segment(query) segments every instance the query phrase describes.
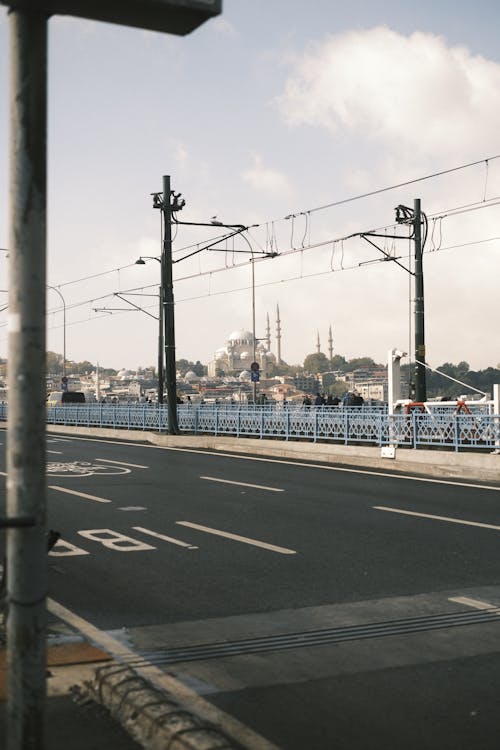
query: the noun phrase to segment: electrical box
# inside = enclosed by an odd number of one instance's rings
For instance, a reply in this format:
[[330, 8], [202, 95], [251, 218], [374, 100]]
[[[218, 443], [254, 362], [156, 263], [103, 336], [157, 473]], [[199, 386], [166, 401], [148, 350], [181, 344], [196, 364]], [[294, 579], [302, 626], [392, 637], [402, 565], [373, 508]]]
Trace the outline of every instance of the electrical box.
[[0, 0], [0, 4], [8, 6], [13, 10], [22, 10], [46, 13], [50, 15], [67, 15], [180, 35], [184, 35], [192, 31], [209, 19], [220, 14], [222, 10], [222, 0]]

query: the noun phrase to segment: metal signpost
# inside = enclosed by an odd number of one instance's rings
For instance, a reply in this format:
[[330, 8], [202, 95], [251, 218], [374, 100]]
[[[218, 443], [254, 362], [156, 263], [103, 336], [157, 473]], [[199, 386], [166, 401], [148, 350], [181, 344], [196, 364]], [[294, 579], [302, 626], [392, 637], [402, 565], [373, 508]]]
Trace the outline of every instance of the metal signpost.
[[48, 17], [53, 14], [64, 14], [141, 28], [184, 35], [221, 12], [222, 0], [0, 0], [0, 4], [9, 6], [10, 46], [10, 153], [8, 370], [9, 398], [7, 454], [7, 517], [1, 524], [7, 527], [7, 599], [9, 606], [7, 626], [8, 699], [7, 708], [7, 750], [41, 750], [45, 747], [46, 637], [47, 546], [46, 535], [45, 353], [46, 261], [47, 77], [47, 37]]

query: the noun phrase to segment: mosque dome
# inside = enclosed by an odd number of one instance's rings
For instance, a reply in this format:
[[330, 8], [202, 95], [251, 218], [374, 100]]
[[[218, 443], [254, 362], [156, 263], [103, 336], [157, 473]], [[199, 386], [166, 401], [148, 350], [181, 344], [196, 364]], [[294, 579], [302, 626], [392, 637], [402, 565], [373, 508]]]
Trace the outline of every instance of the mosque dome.
[[195, 381], [199, 379], [195, 372], [191, 370], [185, 373], [184, 379], [186, 382], [190, 382]]
[[240, 359], [243, 360], [251, 359], [250, 358], [250, 353], [246, 351], [243, 351], [240, 355]]
[[242, 382], [247, 382], [251, 380], [251, 375], [250, 371], [244, 370], [239, 374], [238, 380]]
[[220, 347], [222, 348], [217, 349], [215, 353], [215, 358], [216, 360], [220, 360], [225, 358], [227, 354], [226, 348], [224, 347]]
[[253, 336], [252, 332], [243, 329], [239, 329], [232, 332], [228, 338], [228, 342], [235, 344], [249, 344], [253, 343]]

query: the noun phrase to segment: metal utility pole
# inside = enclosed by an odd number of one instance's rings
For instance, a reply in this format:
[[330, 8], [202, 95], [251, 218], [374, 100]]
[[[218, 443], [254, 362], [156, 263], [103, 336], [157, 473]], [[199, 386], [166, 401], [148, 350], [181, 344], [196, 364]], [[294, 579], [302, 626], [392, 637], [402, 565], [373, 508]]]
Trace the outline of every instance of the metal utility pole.
[[[252, 252], [251, 262], [252, 274], [252, 324], [253, 346], [253, 363], [257, 362], [256, 361], [256, 325], [255, 302], [255, 276], [254, 257]], [[257, 388], [256, 373], [253, 373], [253, 403], [255, 407], [257, 400]]]
[[172, 235], [171, 231], [172, 213], [170, 180], [170, 176], [163, 176], [163, 197], [162, 208], [164, 220], [164, 235], [161, 260], [162, 283], [164, 304], [164, 336], [166, 371], [166, 381], [168, 405], [169, 434], [178, 434], [176, 378], [175, 333], [174, 303], [172, 262]]
[[415, 345], [415, 401], [420, 402], [425, 402], [427, 398], [426, 390], [425, 345], [424, 310], [424, 287], [422, 253], [422, 247], [421, 224], [422, 220], [421, 211], [421, 203], [420, 199], [414, 199], [414, 214], [413, 218], [414, 236], [414, 251], [415, 297], [414, 303]]
[[47, 16], [41, 11], [11, 9], [9, 13], [10, 39], [10, 64], [9, 307], [8, 362], [9, 399], [7, 453], [7, 597], [9, 608], [7, 627], [8, 698], [7, 707], [7, 750], [42, 750], [44, 744], [46, 677], [46, 593], [47, 589], [46, 494], [45, 380], [46, 224]]
[[[158, 318], [159, 322], [158, 339], [158, 385], [157, 398], [159, 404], [163, 404], [164, 398], [164, 371], [163, 367], [164, 353], [164, 338], [163, 331], [164, 327], [163, 312], [164, 307], [163, 292], [163, 278], [159, 289], [159, 309]], [[162, 264], [162, 270], [163, 268], [163, 262]]]

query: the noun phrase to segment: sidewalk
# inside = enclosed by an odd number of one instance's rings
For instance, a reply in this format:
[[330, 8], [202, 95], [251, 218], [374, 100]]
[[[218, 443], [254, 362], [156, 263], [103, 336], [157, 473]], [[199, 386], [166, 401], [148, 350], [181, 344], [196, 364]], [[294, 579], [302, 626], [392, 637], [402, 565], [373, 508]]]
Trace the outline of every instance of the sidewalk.
[[[165, 675], [169, 688], [162, 689], [150, 682], [144, 674], [114, 660], [108, 653], [84, 639], [80, 632], [70, 629], [66, 623], [50, 614], [47, 635], [47, 695], [45, 707], [45, 735], [44, 750], [163, 750], [270, 750], [279, 750], [242, 725], [243, 734], [249, 741], [241, 744], [233, 738], [198, 705], [191, 705], [185, 694], [190, 691], [172, 678]], [[7, 739], [7, 682], [5, 630], [0, 621], [0, 748]], [[210, 713], [224, 717], [232, 728], [240, 723], [209, 705]]]
[[[110, 714], [107, 709], [87, 697], [81, 687], [86, 680], [92, 679], [94, 670], [107, 656], [83, 642], [48, 647], [48, 669], [46, 709], [46, 730], [45, 747], [50, 750], [139, 750], [142, 746], [135, 741]], [[6, 677], [6, 654], [4, 645], [0, 650], [0, 738], [7, 740], [6, 716], [7, 712]], [[4, 746], [0, 739], [0, 746]]]

